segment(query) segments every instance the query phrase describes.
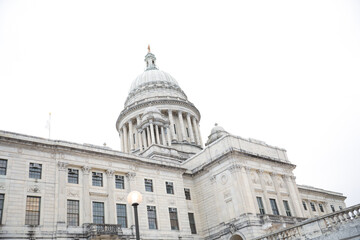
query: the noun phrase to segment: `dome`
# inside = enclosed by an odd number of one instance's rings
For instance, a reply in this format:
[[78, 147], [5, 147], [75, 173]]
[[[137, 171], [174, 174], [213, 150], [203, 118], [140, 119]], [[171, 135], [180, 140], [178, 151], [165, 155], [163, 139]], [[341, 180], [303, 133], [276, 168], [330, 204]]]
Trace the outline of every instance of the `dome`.
[[210, 144], [220, 138], [228, 134], [229, 133], [225, 131], [224, 128], [223, 128], [216, 123], [215, 124], [215, 125], [211, 131], [211, 134], [209, 135], [207, 143], [205, 144], [206, 146]]
[[145, 71], [141, 74], [132, 82], [131, 87], [129, 92], [131, 92], [136, 89], [142, 86], [143, 85], [150, 83], [157, 83], [155, 82], [167, 83], [171, 85], [175, 85], [178, 86], [178, 84], [176, 80], [169, 74], [163, 71], [156, 69], [152, 69], [154, 70], [147, 70]]
[[215, 128], [214, 126], [211, 131], [211, 135], [217, 132], [226, 132], [223, 127], [219, 126], [217, 125], [219, 124], [215, 124]]

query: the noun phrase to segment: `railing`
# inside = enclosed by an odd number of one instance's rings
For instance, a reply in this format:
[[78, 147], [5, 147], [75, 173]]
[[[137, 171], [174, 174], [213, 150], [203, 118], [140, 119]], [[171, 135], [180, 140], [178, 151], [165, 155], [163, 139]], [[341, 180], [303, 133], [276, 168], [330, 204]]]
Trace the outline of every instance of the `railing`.
[[[253, 240], [280, 240], [297, 239], [311, 233], [308, 228], [302, 228], [306, 225], [311, 224], [317, 225], [316, 229], [320, 230], [322, 234], [329, 231], [334, 228], [337, 228], [342, 225], [352, 222], [357, 219], [360, 219], [360, 204], [332, 213], [318, 217], [309, 219], [288, 228], [280, 230], [270, 234], [264, 235]], [[311, 228], [313, 230], [315, 229]]]
[[92, 223], [88, 224], [84, 224], [84, 229], [87, 234], [92, 236], [99, 235], [122, 235], [122, 229], [120, 224], [95, 224]]

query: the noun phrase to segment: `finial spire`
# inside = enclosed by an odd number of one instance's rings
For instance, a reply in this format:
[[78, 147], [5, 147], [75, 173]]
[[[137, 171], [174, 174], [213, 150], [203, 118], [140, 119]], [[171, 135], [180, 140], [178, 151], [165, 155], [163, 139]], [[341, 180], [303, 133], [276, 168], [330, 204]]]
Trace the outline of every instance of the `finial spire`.
[[150, 50], [150, 45], [148, 43], [148, 53], [152, 52]]
[[156, 58], [154, 54], [149, 51], [151, 51], [150, 49], [150, 45], [148, 45], [148, 52], [145, 57], [146, 67], [146, 71], [149, 70], [159, 69], [156, 66]]

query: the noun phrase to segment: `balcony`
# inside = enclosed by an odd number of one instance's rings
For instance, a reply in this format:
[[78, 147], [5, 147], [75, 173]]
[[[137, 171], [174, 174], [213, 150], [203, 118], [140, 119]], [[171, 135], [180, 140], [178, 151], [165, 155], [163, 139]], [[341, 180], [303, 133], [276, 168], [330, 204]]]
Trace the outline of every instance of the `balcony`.
[[122, 236], [123, 234], [123, 232], [120, 224], [99, 224], [90, 223], [82, 225], [84, 229], [84, 234], [90, 239], [95, 239], [98, 237], [104, 237], [105, 235], [110, 236]]

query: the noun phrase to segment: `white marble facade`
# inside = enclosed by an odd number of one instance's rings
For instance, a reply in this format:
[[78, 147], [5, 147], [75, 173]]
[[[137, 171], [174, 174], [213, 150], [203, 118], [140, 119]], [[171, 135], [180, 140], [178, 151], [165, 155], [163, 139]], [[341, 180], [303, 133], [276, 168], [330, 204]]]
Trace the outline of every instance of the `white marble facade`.
[[[172, 76], [158, 69], [155, 56], [149, 51], [145, 58], [146, 70], [134, 80], [124, 107], [116, 122], [116, 129], [119, 134], [121, 151], [103, 147], [51, 140], [2, 131], [0, 131], [0, 162], [6, 163], [5, 171], [0, 172], [0, 197], [3, 197], [0, 231], [0, 239], [79, 239], [104, 238], [134, 239], [134, 226], [133, 210], [126, 202], [127, 194], [135, 189], [143, 194], [143, 203], [139, 205], [141, 239], [251, 239], [294, 224], [307, 218], [323, 215], [345, 207], [343, 194], [306, 186], [298, 186], [293, 171], [297, 167], [289, 161], [285, 150], [253, 139], [246, 139], [230, 134], [219, 126], [215, 126], [205, 144], [202, 140], [199, 125], [201, 116], [199, 110], [188, 100], [186, 95]], [[110, 235], [101, 232], [101, 228], [91, 228], [91, 224], [99, 214], [94, 207], [94, 202], [103, 204], [102, 216], [104, 223], [111, 227], [118, 226], [117, 204], [124, 204], [126, 211], [126, 224], [117, 229], [118, 235]], [[38, 212], [38, 224], [27, 224], [25, 217], [29, 215], [28, 197], [40, 200]], [[78, 201], [78, 223], [69, 224], [69, 200]], [[148, 207], [155, 210], [156, 229], [150, 229]], [[40, 166], [41, 178], [32, 178], [29, 172], [33, 165]], [[77, 174], [77, 183], [69, 183], [69, 173]], [[115, 185], [116, 179], [123, 179], [122, 188]], [[94, 177], [101, 180], [100, 186], [94, 185]], [[145, 187], [145, 182], [151, 182], [152, 191]], [[170, 209], [177, 212], [177, 218], [169, 214]], [[193, 225], [190, 224], [189, 216], [193, 216]]]

